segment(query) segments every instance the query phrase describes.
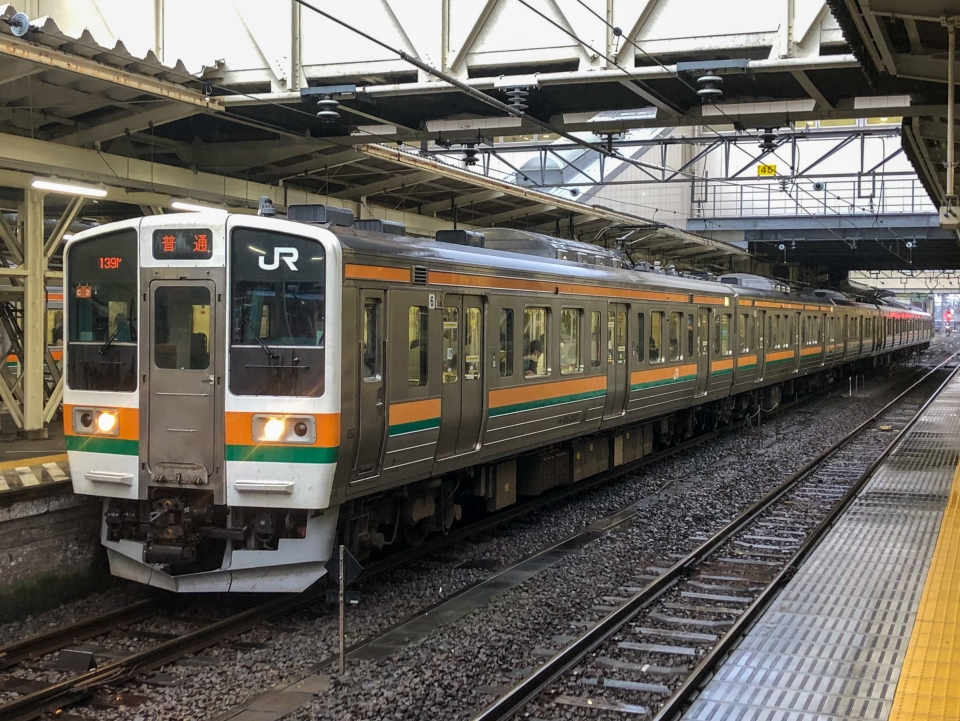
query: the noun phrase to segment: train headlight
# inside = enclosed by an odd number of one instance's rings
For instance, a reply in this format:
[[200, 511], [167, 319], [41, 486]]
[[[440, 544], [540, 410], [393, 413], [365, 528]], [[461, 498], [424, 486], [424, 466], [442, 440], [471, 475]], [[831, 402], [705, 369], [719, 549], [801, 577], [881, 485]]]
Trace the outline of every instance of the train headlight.
[[117, 415], [111, 412], [101, 412], [97, 418], [97, 428], [102, 433], [109, 434], [114, 430], [117, 424]]
[[263, 425], [263, 440], [271, 442], [275, 442], [280, 440], [284, 434], [285, 428], [285, 424], [283, 420], [278, 418], [271, 418]]
[[119, 436], [119, 412], [115, 409], [109, 409], [86, 407], [75, 407], [72, 416], [74, 433], [83, 435]]
[[311, 415], [276, 416], [264, 414], [252, 417], [252, 434], [255, 442], [314, 445], [317, 437], [315, 417]]

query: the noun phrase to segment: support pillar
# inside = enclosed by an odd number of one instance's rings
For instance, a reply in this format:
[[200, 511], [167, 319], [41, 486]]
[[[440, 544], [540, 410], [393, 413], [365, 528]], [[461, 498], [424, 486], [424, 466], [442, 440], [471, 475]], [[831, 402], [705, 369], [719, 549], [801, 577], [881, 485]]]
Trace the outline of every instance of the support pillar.
[[24, 279], [23, 320], [23, 331], [24, 335], [22, 367], [24, 396], [24, 422], [23, 429], [29, 439], [42, 439], [47, 437], [47, 429], [44, 423], [45, 287], [46, 256], [44, 250], [44, 193], [29, 187], [24, 192], [22, 239], [24, 255], [24, 270], [28, 271]]

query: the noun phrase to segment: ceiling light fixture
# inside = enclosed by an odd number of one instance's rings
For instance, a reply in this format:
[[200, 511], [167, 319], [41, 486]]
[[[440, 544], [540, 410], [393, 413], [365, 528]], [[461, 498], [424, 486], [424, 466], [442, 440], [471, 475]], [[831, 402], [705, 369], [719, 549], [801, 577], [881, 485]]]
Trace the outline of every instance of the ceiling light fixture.
[[81, 185], [52, 179], [34, 178], [31, 184], [33, 188], [44, 190], [52, 192], [96, 198], [104, 198], [107, 194], [107, 190], [101, 187]]
[[171, 203], [171, 208], [178, 210], [192, 212], [201, 212], [215, 209], [208, 206], [201, 205], [187, 201], [176, 200]]

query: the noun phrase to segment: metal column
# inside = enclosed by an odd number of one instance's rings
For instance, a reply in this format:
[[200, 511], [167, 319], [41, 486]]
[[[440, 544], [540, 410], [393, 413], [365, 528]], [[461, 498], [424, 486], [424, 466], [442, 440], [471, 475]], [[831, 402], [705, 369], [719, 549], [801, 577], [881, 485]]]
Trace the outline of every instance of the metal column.
[[22, 239], [24, 258], [24, 270], [28, 271], [24, 279], [23, 320], [23, 352], [22, 365], [24, 396], [24, 430], [28, 438], [39, 439], [48, 437], [44, 422], [45, 289], [46, 256], [44, 250], [44, 193], [28, 187], [24, 192]]

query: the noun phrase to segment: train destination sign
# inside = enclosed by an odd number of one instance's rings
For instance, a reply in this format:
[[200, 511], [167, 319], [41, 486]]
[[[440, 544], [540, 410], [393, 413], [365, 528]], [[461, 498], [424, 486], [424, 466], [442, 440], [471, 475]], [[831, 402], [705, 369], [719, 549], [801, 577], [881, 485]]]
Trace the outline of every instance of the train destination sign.
[[212, 257], [212, 233], [210, 229], [196, 228], [179, 228], [175, 229], [156, 229], [153, 234], [153, 256], [157, 259], [208, 259]]

